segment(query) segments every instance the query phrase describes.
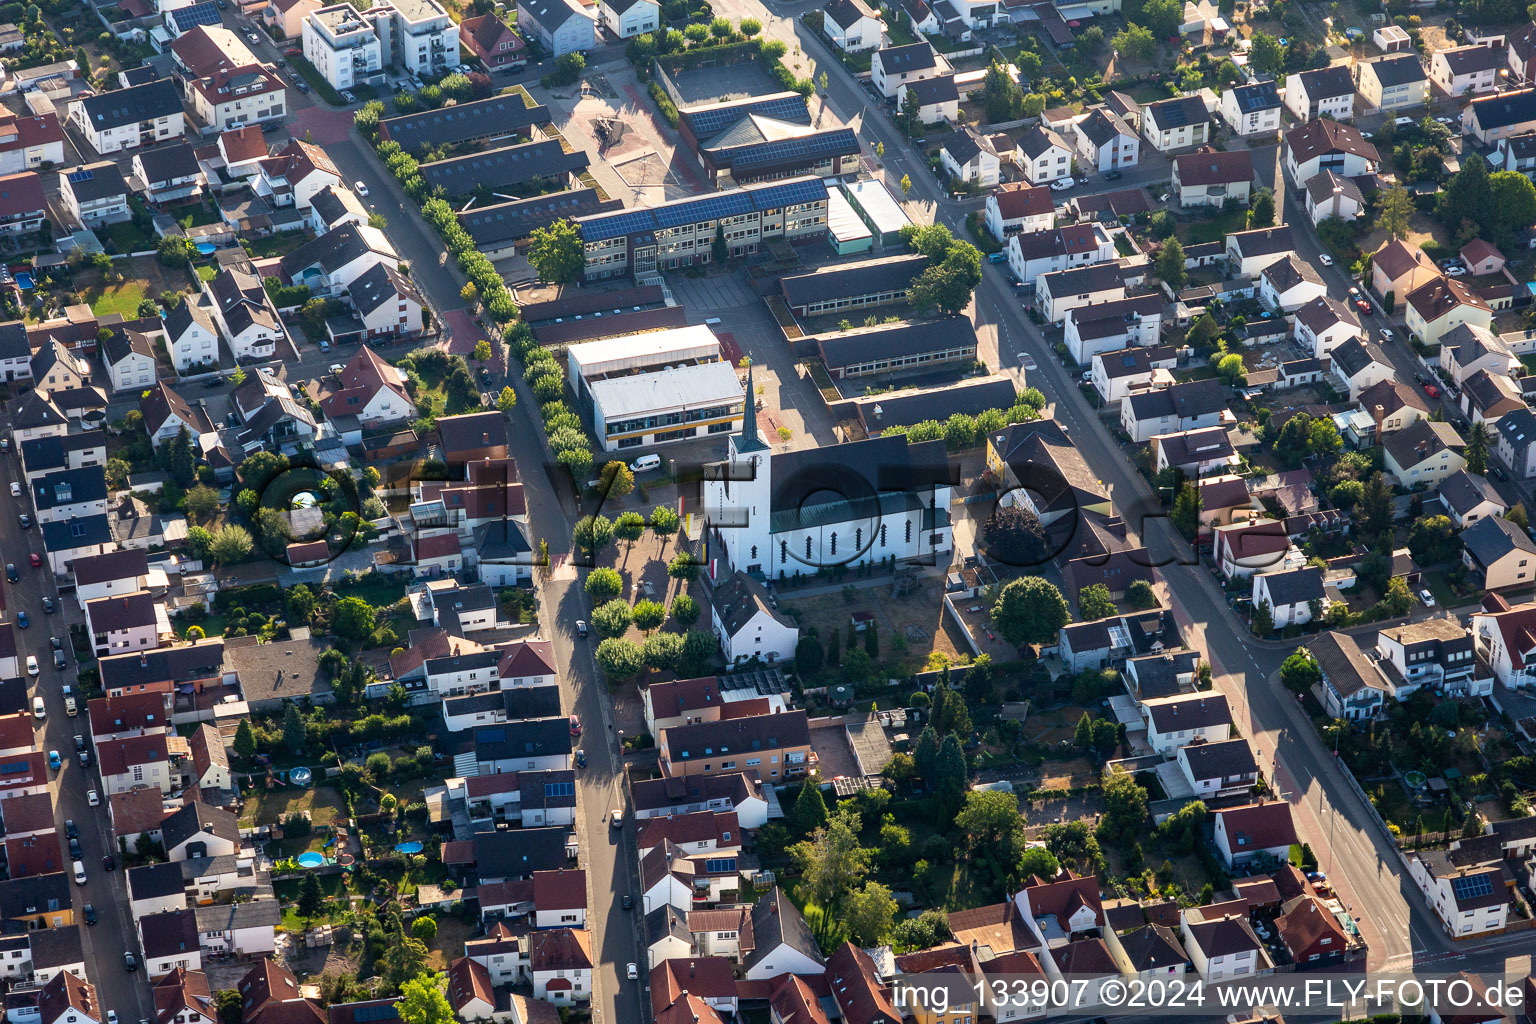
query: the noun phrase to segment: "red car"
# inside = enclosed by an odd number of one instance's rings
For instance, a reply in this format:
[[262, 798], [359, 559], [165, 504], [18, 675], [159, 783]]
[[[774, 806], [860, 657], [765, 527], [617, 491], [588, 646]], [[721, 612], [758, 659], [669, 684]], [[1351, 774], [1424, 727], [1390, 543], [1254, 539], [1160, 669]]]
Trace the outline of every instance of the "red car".
[[579, 737], [582, 731], [582, 727], [578, 717], [572, 714], [569, 718], [569, 728], [570, 732], [573, 737]]
[[282, 52], [285, 57], [293, 57], [302, 56], [302, 50], [296, 47], [289, 47]]
[[1440, 394], [1440, 390], [1435, 384], [1425, 384], [1424, 389], [1427, 396], [1431, 398], [1438, 398]]
[[1357, 298], [1355, 301], [1355, 305], [1360, 312], [1368, 314], [1372, 312], [1372, 308], [1369, 302], [1362, 298]]
[[38, 553], [34, 552], [30, 554], [30, 565], [35, 568], [42, 566], [42, 561], [41, 557]]

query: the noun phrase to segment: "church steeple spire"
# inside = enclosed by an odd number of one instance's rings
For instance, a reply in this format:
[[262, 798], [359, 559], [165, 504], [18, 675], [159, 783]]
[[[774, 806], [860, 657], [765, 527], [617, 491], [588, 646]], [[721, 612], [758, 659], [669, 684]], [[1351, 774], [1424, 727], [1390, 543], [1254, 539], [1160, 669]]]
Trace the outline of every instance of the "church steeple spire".
[[739, 439], [735, 445], [735, 450], [741, 454], [768, 450], [768, 446], [762, 441], [758, 433], [755, 411], [755, 393], [753, 383], [752, 362], [749, 357], [747, 364], [746, 395], [743, 428]]

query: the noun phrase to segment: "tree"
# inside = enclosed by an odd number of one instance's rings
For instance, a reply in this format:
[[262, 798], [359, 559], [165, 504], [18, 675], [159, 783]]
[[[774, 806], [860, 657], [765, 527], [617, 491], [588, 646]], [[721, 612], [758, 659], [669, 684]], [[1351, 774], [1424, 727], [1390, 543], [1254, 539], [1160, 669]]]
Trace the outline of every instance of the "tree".
[[1321, 680], [1321, 669], [1306, 648], [1298, 648], [1295, 652], [1286, 658], [1280, 669], [1280, 680], [1285, 687], [1295, 693], [1304, 693]]
[[1149, 609], [1157, 606], [1158, 599], [1150, 583], [1145, 580], [1138, 579], [1130, 582], [1126, 589], [1126, 602], [1132, 609], [1139, 610]]
[[843, 909], [845, 897], [868, 869], [870, 852], [859, 845], [860, 820], [857, 812], [845, 807], [832, 816], [806, 840], [795, 845], [790, 852], [800, 871], [802, 881], [813, 898], [826, 910], [832, 920]]
[[290, 619], [299, 624], [307, 623], [314, 610], [316, 603], [316, 599], [309, 587], [303, 584], [298, 584], [289, 589], [285, 596], [285, 602]]
[[594, 653], [594, 660], [610, 682], [622, 682], [634, 676], [644, 665], [643, 653], [638, 645], [626, 639], [616, 637], [605, 639], [600, 642]]
[[254, 731], [248, 718], [241, 718], [238, 726], [233, 745], [234, 751], [237, 756], [247, 761], [253, 759], [257, 753]]
[[1254, 605], [1250, 624], [1251, 632], [1256, 636], [1264, 637], [1273, 632], [1274, 626], [1272, 611], [1268, 603], [1261, 600]]
[[[904, 197], [910, 194], [912, 187], [912, 183], [909, 175], [904, 173], [899, 182], [899, 186]], [[912, 95], [912, 91], [910, 89], [907, 94]]]
[[299, 886], [295, 907], [298, 915], [307, 921], [311, 921], [318, 916], [323, 908], [324, 897], [317, 874], [311, 870], [304, 873]]
[[1146, 790], [1137, 783], [1132, 775], [1120, 768], [1113, 768], [1104, 774], [1102, 784], [1102, 796], [1104, 807], [1101, 829], [1110, 837], [1124, 841], [1134, 836], [1142, 827], [1146, 821], [1148, 809], [1148, 795]]
[[791, 823], [799, 835], [808, 836], [826, 824], [829, 814], [819, 786], [814, 782], [807, 782], [802, 787], [791, 809]]
[[1024, 819], [1020, 812], [1018, 797], [1011, 792], [989, 790], [980, 792], [972, 791], [966, 794], [964, 804], [954, 820], [955, 827], [965, 836], [968, 849], [972, 854], [987, 850], [1011, 861], [1022, 846]]
[[689, 627], [698, 620], [701, 610], [697, 602], [688, 594], [680, 593], [671, 602], [669, 613], [673, 620], [685, 628]]
[[604, 567], [591, 570], [584, 584], [585, 593], [595, 601], [604, 601], [618, 596], [623, 591], [623, 578], [616, 570]]
[[1391, 528], [1394, 517], [1394, 511], [1392, 501], [1392, 490], [1382, 473], [1376, 472], [1365, 484], [1358, 520], [1365, 536], [1376, 537]]
[[528, 261], [539, 273], [541, 279], [551, 283], [563, 284], [572, 281], [585, 265], [581, 239], [574, 224], [563, 218], [550, 224], [548, 228], [537, 228], [531, 233]]
[[303, 750], [307, 741], [307, 735], [305, 725], [297, 704], [288, 701], [285, 707], [285, 711], [282, 732], [284, 744], [291, 750], [296, 753]]
[[[871, 659], [876, 659], [879, 655], [878, 625], [875, 620], [870, 620], [866, 625], [864, 633], [864, 649]], [[988, 666], [990, 666], [990, 659], [988, 658]], [[986, 654], [979, 657], [988, 657]]]
[[1423, 565], [1432, 565], [1449, 560], [1459, 552], [1460, 544], [1449, 518], [1443, 514], [1416, 519], [1410, 528], [1408, 546], [1415, 559]]
[[436, 919], [430, 916], [422, 916], [415, 919], [412, 923], [412, 935], [424, 943], [430, 943], [436, 938], [438, 927]]
[[199, 484], [188, 490], [184, 496], [184, 506], [188, 514], [196, 521], [206, 521], [219, 507], [218, 492], [207, 486]]
[[826, 663], [835, 667], [841, 665], [841, 632], [833, 628], [829, 640], [826, 655]]
[[382, 957], [385, 978], [392, 986], [401, 987], [414, 980], [422, 982], [436, 988], [436, 981], [428, 977], [423, 977], [427, 969], [429, 951], [421, 940], [406, 935], [398, 927]]
[[668, 563], [667, 572], [670, 577], [688, 582], [697, 579], [699, 569], [699, 565], [692, 553], [687, 551], [679, 551]]
[[944, 313], [957, 314], [966, 308], [981, 277], [981, 261], [979, 251], [969, 243], [957, 240], [951, 244], [941, 263], [926, 269], [914, 279], [908, 290], [908, 301], [922, 313], [935, 308]]
[[816, 636], [806, 632], [797, 643], [795, 655], [796, 669], [801, 676], [810, 676], [820, 671], [825, 658], [825, 651]]
[[184, 268], [191, 262], [191, 244], [188, 239], [182, 236], [166, 236], [160, 240], [157, 250], [157, 261], [167, 268]]
[[1176, 292], [1183, 288], [1187, 280], [1187, 273], [1185, 267], [1185, 259], [1182, 246], [1176, 237], [1169, 237], [1159, 254], [1155, 267], [1158, 277]]
[[1081, 716], [1074, 730], [1073, 743], [1081, 750], [1086, 751], [1091, 748], [1093, 740], [1093, 722], [1091, 716], [1085, 711]]
[[1223, 383], [1233, 387], [1241, 386], [1245, 379], [1245, 364], [1242, 356], [1237, 353], [1230, 353], [1220, 357], [1216, 365], [1217, 372]]
[[1251, 48], [1249, 53], [1250, 67], [1259, 74], [1274, 76], [1279, 76], [1284, 69], [1285, 59], [1285, 50], [1275, 37], [1263, 32], [1255, 31], [1250, 38]]
[[1406, 188], [1399, 185], [1385, 191], [1379, 197], [1376, 224], [1377, 229], [1384, 231], [1392, 238], [1399, 239], [1405, 237], [1410, 229], [1410, 219], [1415, 210], [1413, 197]]
[[232, 564], [240, 561], [249, 555], [253, 547], [253, 541], [249, 532], [243, 527], [237, 524], [226, 524], [210, 533], [209, 556], [220, 566]]
[[632, 621], [632, 613], [629, 605], [621, 599], [613, 599], [597, 607], [592, 614], [592, 627], [600, 638], [622, 637], [627, 631]]
[[632, 611], [632, 618], [634, 625], [644, 633], [648, 634], [657, 628], [665, 621], [666, 613], [665, 607], [655, 600], [643, 599], [634, 605]]
[[1254, 229], [1273, 226], [1275, 218], [1275, 199], [1272, 191], [1267, 188], [1259, 188], [1252, 193], [1247, 223], [1249, 229]]
[[631, 510], [623, 513], [614, 521], [614, 536], [620, 541], [631, 547], [640, 539], [646, 528], [646, 521], [638, 512]]
[[1170, 519], [1173, 524], [1190, 541], [1195, 538], [1199, 526], [1200, 500], [1198, 490], [1193, 483], [1183, 482], [1176, 493], [1170, 513]]
[[369, 603], [359, 596], [351, 596], [338, 599], [334, 604], [332, 611], [332, 629], [338, 636], [355, 640], [361, 640], [372, 635], [375, 628], [375, 608]]
[[676, 534], [680, 526], [680, 518], [677, 512], [668, 506], [658, 506], [652, 510], [649, 520], [649, 527], [658, 538], [664, 539]]
[[1024, 879], [1035, 877], [1045, 880], [1053, 879], [1060, 871], [1060, 862], [1048, 848], [1040, 846], [1031, 846], [1022, 851], [1017, 864], [1017, 874]]
[[738, 29], [742, 35], [749, 39], [757, 36], [762, 30], [761, 22], [755, 18], [746, 18], [739, 23]]
[[1156, 50], [1156, 40], [1149, 28], [1132, 24], [1128, 24], [1125, 28], [1116, 34], [1111, 41], [1112, 48], [1126, 59], [1141, 62], [1149, 61], [1154, 57]]
[[1078, 594], [1079, 615], [1085, 622], [1104, 618], [1114, 615], [1118, 612], [1107, 585], [1100, 583], [1089, 585]]
[[[964, 684], [967, 697], [976, 704], [990, 704], [995, 698], [995, 678], [996, 674], [990, 655], [983, 653], [976, 658], [966, 671]], [[872, 629], [874, 625], [871, 621], [869, 628]]]
[[1039, 576], [1015, 578], [1004, 586], [992, 611], [992, 616], [1004, 638], [1011, 644], [1044, 643], [1054, 639], [1061, 627], [1071, 620], [1065, 599], [1054, 585]]
[[853, 941], [861, 947], [879, 945], [887, 940], [894, 928], [897, 903], [885, 886], [872, 880], [866, 881], [862, 889], [848, 894], [844, 901], [840, 917], [843, 924], [848, 930]]
[[933, 780], [938, 796], [945, 806], [952, 810], [965, 791], [968, 775], [968, 765], [958, 736], [951, 732], [944, 739], [940, 746]]
[[685, 639], [681, 634], [670, 632], [657, 632], [647, 637], [641, 649], [644, 665], [658, 671], [675, 671], [685, 654]]
[[1479, 421], [1471, 427], [1466, 442], [1464, 453], [1467, 472], [1483, 476], [1487, 469], [1487, 460], [1490, 447], [1494, 440], [1486, 421]]
[[476, 344], [472, 352], [471, 357], [474, 361], [482, 363], [489, 361], [492, 357], [493, 351], [488, 340], [484, 339], [480, 339]]
[[503, 388], [497, 402], [498, 410], [504, 413], [510, 413], [517, 403], [517, 397], [515, 392], [509, 384]]
[[1349, 479], [1340, 482], [1330, 489], [1328, 496], [1331, 503], [1342, 511], [1348, 513], [1358, 505], [1364, 496], [1364, 485], [1357, 480]]
[[993, 123], [1017, 119], [1022, 113], [1024, 94], [1020, 86], [1002, 63], [994, 60], [988, 68], [983, 80], [982, 105], [986, 121]]
[[1481, 224], [1484, 232], [1507, 244], [1517, 226], [1536, 222], [1536, 187], [1523, 173], [1515, 171], [1499, 171], [1491, 174], [1489, 179], [1493, 197], [1493, 211], [1486, 214]]
[[573, 538], [579, 547], [589, 556], [595, 559], [613, 540], [613, 525], [606, 517], [599, 515], [587, 515], [578, 520], [573, 530]]
[[1050, 557], [1046, 532], [1037, 515], [1021, 501], [1010, 505], [997, 505], [989, 515], [984, 528], [984, 535], [992, 557], [1011, 566], [1022, 568], [1040, 565]]
[[[909, 137], [913, 135], [919, 122], [920, 104], [914, 90], [908, 89], [901, 105], [900, 112], [901, 123], [904, 131]], [[904, 174], [903, 181], [909, 181]]]
[[1495, 214], [1494, 197], [1487, 164], [1482, 157], [1474, 153], [1462, 161], [1461, 169], [1447, 181], [1437, 203], [1437, 216], [1452, 236], [1463, 232], [1466, 223], [1478, 228], [1487, 223], [1492, 225]]
[[1177, 0], [1145, 0], [1142, 7], [1139, 21], [1147, 27], [1156, 38], [1165, 39], [1176, 35], [1181, 20], [1183, 7]]
[[1504, 518], [1516, 526], [1523, 531], [1528, 530], [1529, 524], [1527, 512], [1523, 503], [1518, 503], [1509, 509]]

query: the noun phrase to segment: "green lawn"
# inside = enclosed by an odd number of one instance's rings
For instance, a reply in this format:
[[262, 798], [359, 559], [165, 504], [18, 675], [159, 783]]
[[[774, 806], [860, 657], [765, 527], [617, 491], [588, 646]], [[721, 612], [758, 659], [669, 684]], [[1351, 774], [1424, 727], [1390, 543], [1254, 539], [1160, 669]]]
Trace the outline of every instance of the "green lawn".
[[206, 204], [199, 204], [194, 206], [184, 207], [179, 210], [176, 217], [178, 224], [184, 229], [216, 223], [220, 220], [220, 214], [217, 208]]
[[388, 607], [405, 595], [405, 582], [393, 578], [393, 574], [387, 576], [380, 574], [356, 583], [339, 583], [332, 586], [339, 597], [357, 596], [362, 598], [376, 608]]
[[143, 281], [126, 279], [120, 284], [99, 284], [86, 289], [84, 295], [92, 310], [98, 317], [112, 313], [119, 313], [126, 317], [135, 317], [138, 306], [146, 297]]
[[210, 282], [218, 276], [218, 269], [211, 265], [200, 265], [196, 269], [199, 279], [205, 282]]
[[205, 637], [210, 637], [222, 635], [227, 627], [227, 617], [222, 615], [210, 615], [194, 623], [178, 619], [172, 620], [175, 631], [180, 638], [185, 639], [187, 629], [194, 624], [203, 629]]
[[1223, 240], [1227, 234], [1244, 230], [1246, 226], [1247, 209], [1242, 206], [1229, 213], [1219, 211], [1214, 218], [1194, 221], [1179, 221], [1176, 225], [1177, 234], [1182, 244], [1195, 244]]
[[262, 783], [249, 793], [240, 821], [244, 825], [275, 825], [280, 823], [286, 815], [294, 811], [307, 810], [316, 826], [328, 824], [340, 814], [345, 814], [345, 805], [337, 791], [327, 786], [301, 788], [292, 786], [278, 786], [269, 791]]
[[918, 41], [906, 24], [897, 18], [894, 23], [887, 26], [886, 32], [889, 37], [893, 47], [912, 44]]

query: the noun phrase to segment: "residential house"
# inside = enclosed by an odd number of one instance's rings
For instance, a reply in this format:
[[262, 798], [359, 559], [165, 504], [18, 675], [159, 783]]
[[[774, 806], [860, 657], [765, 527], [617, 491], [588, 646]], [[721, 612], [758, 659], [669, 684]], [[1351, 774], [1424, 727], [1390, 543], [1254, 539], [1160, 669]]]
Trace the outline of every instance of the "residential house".
[[95, 986], [70, 970], [58, 972], [41, 990], [36, 999], [37, 1015], [34, 1019], [40, 1024], [107, 1024], [107, 1012], [100, 1004]]
[[338, 387], [323, 399], [321, 405], [327, 419], [356, 415], [365, 427], [375, 427], [381, 424], [401, 420], [414, 415], [415, 407], [405, 389], [406, 378], [403, 372], [383, 360], [372, 348], [364, 344], [349, 361], [338, 376]]
[[556, 57], [569, 53], [590, 50], [596, 46], [596, 17], [576, 0], [520, 0], [517, 5], [518, 25], [525, 35], [537, 41], [546, 52]]
[[209, 302], [209, 311], [237, 360], [271, 358], [284, 334], [284, 330], [260, 279], [242, 269], [230, 267], [223, 270], [204, 286]]
[[762, 585], [738, 570], [731, 578], [716, 587], [710, 602], [711, 622], [728, 662], [733, 665], [756, 659], [771, 663], [792, 660], [799, 641], [799, 628], [797, 622], [778, 609]]
[[1021, 233], [1030, 234], [1048, 230], [1054, 225], [1055, 209], [1049, 189], [1020, 182], [1009, 182], [1003, 184], [988, 194], [985, 203], [984, 223], [995, 239], [1003, 243], [1012, 235]]
[[1304, 182], [1306, 208], [1313, 225], [1335, 217], [1348, 222], [1354, 220], [1364, 212], [1365, 198], [1358, 185], [1352, 180], [1326, 169]]
[[1327, 287], [1320, 275], [1310, 264], [1291, 254], [1268, 265], [1261, 273], [1260, 292], [1261, 300], [1271, 308], [1281, 313], [1294, 313], [1303, 306], [1326, 295]]
[[1426, 345], [1435, 346], [1453, 328], [1463, 324], [1471, 324], [1486, 329], [1491, 327], [1492, 309], [1485, 300], [1459, 279], [1445, 276], [1434, 276], [1406, 295], [1404, 311], [1408, 330]]
[[1435, 51], [1430, 59], [1430, 79], [1451, 97], [1493, 91], [1498, 85], [1499, 72], [1506, 62], [1500, 50], [1485, 45], [1466, 45]]
[[60, 202], [73, 222], [65, 226], [72, 228], [74, 224], [94, 229], [130, 220], [129, 187], [117, 165], [109, 160], [63, 170], [59, 172]]
[[954, 75], [945, 75], [901, 84], [897, 89], [897, 109], [905, 109], [909, 94], [916, 106], [916, 117], [919, 122], [929, 125], [957, 121], [959, 113], [960, 95]]
[[1253, 578], [1252, 600], [1255, 608], [1261, 605], [1270, 609], [1275, 629], [1304, 625], [1320, 617], [1330, 603], [1325, 595], [1322, 570], [1312, 566], [1255, 574]]
[[104, 794], [109, 795], [143, 787], [157, 788], [166, 796], [175, 788], [167, 738], [163, 733], [110, 740], [97, 744], [97, 758]]
[[1339, 388], [1348, 394], [1351, 400], [1357, 399], [1366, 389], [1383, 381], [1395, 379], [1396, 369], [1382, 348], [1374, 341], [1357, 338], [1348, 338], [1334, 348], [1331, 353], [1331, 370]]
[[1464, 135], [1471, 136], [1484, 146], [1492, 146], [1503, 138], [1523, 135], [1536, 130], [1536, 89], [1528, 89], [1499, 93], [1472, 100], [1462, 112], [1461, 130]]
[[155, 355], [150, 336], [133, 329], [107, 329], [109, 333], [99, 346], [101, 359], [107, 369], [111, 389], [114, 393], [132, 390], [141, 391], [156, 380]]
[[731, 772], [743, 769], [755, 769], [772, 784], [803, 774], [812, 764], [807, 721], [804, 712], [793, 711], [774, 715], [763, 715], [678, 726], [662, 731], [658, 744], [661, 766], [664, 774], [675, 777]]
[[314, 295], [339, 297], [347, 293], [352, 284], [367, 271], [382, 263], [394, 267], [401, 259], [382, 231], [367, 225], [345, 223], [337, 228], [305, 244], [282, 258], [280, 265], [280, 277], [288, 284], [302, 284], [309, 287]]
[[1228, 739], [1233, 722], [1230, 708], [1224, 696], [1215, 693], [1199, 692], [1141, 702], [1140, 709], [1146, 725], [1147, 743], [1155, 753], [1173, 755], [1178, 748], [1195, 741], [1213, 743]]
[[321, 0], [269, 0], [266, 6], [261, 13], [262, 21], [268, 29], [274, 31], [284, 40], [300, 40], [304, 20], [324, 6]]
[[1286, 133], [1284, 148], [1286, 167], [1295, 183], [1304, 183], [1326, 169], [1347, 179], [1375, 172], [1379, 164], [1379, 152], [1354, 126], [1324, 118], [1308, 122]]
[[1473, 636], [1454, 619], [1431, 618], [1383, 629], [1377, 636], [1377, 664], [1387, 678], [1397, 699], [1404, 700], [1422, 687], [1429, 685], [1448, 695], [1487, 696], [1492, 694], [1492, 679], [1477, 663]]
[[1385, 456], [1384, 470], [1408, 489], [1436, 488], [1448, 477], [1465, 468], [1465, 442], [1449, 423], [1426, 420], [1419, 420], [1405, 428], [1386, 435], [1382, 439]]
[[1190, 960], [1173, 929], [1161, 923], [1150, 923], [1121, 934], [1113, 928], [1106, 928], [1103, 939], [1120, 972], [1147, 984], [1181, 976], [1189, 970]]
[[1536, 415], [1527, 410], [1514, 411], [1500, 418], [1495, 425], [1497, 437], [1497, 453], [1501, 461], [1511, 469], [1519, 479], [1529, 479], [1536, 475]]
[[184, 295], [179, 305], [164, 316], [165, 342], [173, 364], [179, 374], [184, 374], [195, 368], [217, 365], [219, 356], [218, 348], [219, 328], [211, 296], [206, 290], [193, 295]]
[[144, 591], [119, 596], [105, 597], [85, 602], [84, 608], [89, 631], [93, 636], [97, 655], [118, 654], [133, 650], [154, 649], [174, 636], [165, 604]]
[[1347, 305], [1325, 294], [1312, 299], [1295, 310], [1294, 339], [1318, 360], [1331, 355], [1334, 349], [1350, 339], [1359, 340], [1364, 337], [1359, 318]]
[[1464, 529], [1484, 518], [1504, 515], [1508, 508], [1506, 501], [1485, 477], [1463, 469], [1445, 478], [1438, 487], [1438, 495], [1456, 530]]
[[345, 185], [340, 171], [322, 147], [296, 137], [258, 163], [258, 174], [252, 185], [253, 192], [276, 206], [304, 211], [309, 209], [315, 195], [327, 188], [339, 188]]
[[609, 34], [621, 39], [631, 38], [642, 33], [655, 31], [661, 21], [661, 9], [656, 0], [600, 0], [598, 22]]
[[1477, 840], [1463, 840], [1456, 848], [1449, 850], [1420, 850], [1409, 856], [1409, 873], [1450, 935], [1457, 939], [1503, 931], [1508, 921], [1510, 897], [1497, 844], [1492, 844], [1491, 856], [1482, 849], [1487, 845]]
[[1254, 175], [1251, 150], [1216, 151], [1207, 147], [1192, 153], [1182, 154], [1174, 158], [1172, 170], [1172, 189], [1179, 205], [1185, 207], [1222, 206], [1229, 198], [1247, 204]]
[[1250, 866], [1255, 860], [1265, 864], [1283, 864], [1289, 862], [1291, 848], [1299, 843], [1290, 806], [1285, 800], [1261, 800], [1256, 803], [1217, 809], [1213, 815], [1216, 847], [1229, 871]]
[[[487, 72], [511, 71], [528, 63], [527, 45], [500, 16], [494, 14], [463, 19], [459, 24], [460, 45], [472, 52]], [[636, 6], [644, 7], [652, 6], [642, 0], [637, 0]], [[612, 13], [622, 18], [622, 12], [616, 10]]]
[[1106, 352], [1095, 352], [1091, 359], [1089, 380], [1107, 405], [1117, 405], [1130, 395], [1171, 385], [1175, 382], [1171, 372], [1177, 363], [1176, 351], [1170, 346], [1138, 346]]
[[1282, 104], [1276, 85], [1273, 81], [1261, 80], [1227, 87], [1221, 94], [1219, 114], [1237, 136], [1246, 137], [1278, 133], [1280, 129]]
[[1088, 306], [1074, 306], [1067, 311], [1063, 340], [1074, 359], [1080, 363], [1090, 363], [1096, 355], [1126, 349], [1155, 346], [1159, 339], [1164, 305], [1161, 297], [1153, 292]]
[[1149, 442], [1156, 471], [1171, 468], [1181, 469], [1188, 477], [1199, 477], [1220, 469], [1238, 464], [1240, 460], [1233, 447], [1225, 427], [1217, 426], [1151, 436]]
[[1037, 125], [1027, 130], [1016, 142], [1013, 158], [1026, 181], [1034, 185], [1045, 185], [1071, 175], [1073, 156], [1072, 145], [1056, 132]]
[[1146, 443], [1154, 436], [1218, 426], [1228, 411], [1228, 390], [1215, 380], [1176, 383], [1171, 386], [1132, 394], [1121, 404], [1121, 425], [1135, 443]]
[[911, 44], [883, 48], [876, 51], [871, 60], [872, 82], [879, 93], [887, 99], [894, 99], [901, 84], [951, 74], [953, 70], [947, 60], [934, 49], [931, 43], [925, 40]]
[[1416, 53], [1399, 53], [1357, 62], [1353, 65], [1352, 72], [1361, 100], [1366, 106], [1388, 111], [1424, 106], [1430, 101], [1429, 79]]
[[1504, 415], [1527, 408], [1522, 393], [1517, 385], [1510, 377], [1479, 370], [1464, 382], [1459, 400], [1460, 407], [1471, 419], [1472, 423], [1492, 426]]
[[1321, 687], [1324, 706], [1332, 717], [1354, 721], [1363, 721], [1376, 717], [1384, 704], [1388, 686], [1382, 674], [1360, 649], [1354, 636], [1329, 630], [1317, 636], [1307, 645], [1322, 674]]
[[[1230, 904], [1203, 908], [1188, 908], [1181, 912], [1181, 936], [1195, 973], [1207, 983], [1248, 975], [1254, 975], [1272, 968], [1272, 962], [1248, 920], [1246, 901], [1237, 901], [1236, 906]], [[1204, 912], [1212, 912], [1208, 918]]]
[[839, 49], [849, 53], [879, 48], [884, 41], [884, 25], [878, 13], [862, 0], [830, 0], [824, 7], [824, 31], [828, 37]]
[[104, 155], [181, 137], [185, 130], [185, 117], [180, 97], [173, 82], [167, 78], [132, 87], [85, 96], [71, 104], [69, 119], [97, 153]]
[[1143, 137], [1158, 151], [1166, 153], [1193, 146], [1203, 145], [1209, 141], [1209, 117], [1203, 102], [1197, 97], [1184, 96], [1158, 101], [1147, 105], [1141, 109], [1141, 129]]
[[1014, 235], [1007, 241], [1008, 266], [1023, 284], [1033, 284], [1042, 274], [1112, 261], [1117, 257], [1112, 240], [1105, 229], [1097, 223], [1071, 225], [1026, 235]]
[[[48, 218], [48, 209], [41, 179], [37, 171], [25, 171], [0, 177], [0, 232], [17, 235], [30, 234], [39, 230]], [[4, 125], [0, 122], [0, 133], [4, 132]]]
[[1297, 252], [1289, 226], [1281, 226], [1248, 230], [1227, 234], [1225, 241], [1225, 252], [1231, 273], [1236, 276], [1250, 279], [1257, 278], [1266, 267]]
[[1075, 938], [1083, 937], [1103, 927], [1104, 913], [1096, 880], [1091, 877], [1079, 877], [1067, 869], [1054, 880], [1046, 881], [1035, 879], [1016, 894], [1014, 900], [1022, 918], [1041, 946], [1049, 950], [1065, 946]]
[[1501, 517], [1491, 516], [1480, 520], [1462, 532], [1463, 562], [1468, 569], [1482, 576], [1484, 589], [1489, 591], [1510, 587], [1528, 585], [1536, 576], [1536, 544], [1525, 530]]
[[1176, 759], [1181, 772], [1199, 799], [1245, 795], [1251, 792], [1257, 781], [1259, 769], [1249, 742], [1244, 737], [1210, 743], [1195, 743], [1178, 748]]
[[826, 964], [803, 916], [777, 885], [757, 901], [752, 910], [753, 950], [742, 962], [742, 974], [747, 980], [756, 981], [772, 980], [786, 974], [809, 976], [824, 974]]
[[1462, 323], [1446, 331], [1440, 338], [1439, 363], [1455, 384], [1462, 385], [1479, 370], [1507, 378], [1519, 375], [1522, 369], [1520, 359], [1503, 339], [1488, 329], [1472, 323]]
[[1441, 277], [1432, 260], [1417, 247], [1411, 247], [1397, 239], [1390, 239], [1371, 257], [1371, 290], [1391, 306], [1393, 298], [1402, 299], [1422, 285]]
[[1351, 120], [1353, 114], [1355, 87], [1347, 66], [1341, 65], [1288, 74], [1285, 79], [1283, 92], [1285, 106], [1300, 123], [1324, 118], [1337, 121]]
[[1123, 118], [1108, 107], [1097, 107], [1090, 111], [1086, 118], [1076, 125], [1073, 141], [1082, 164], [1101, 173], [1137, 166], [1139, 162], [1140, 137], [1134, 128]]
[[1000, 161], [989, 140], [966, 128], [953, 133], [941, 142], [939, 146], [941, 165], [953, 179], [972, 186], [995, 187], [1000, 181]]

